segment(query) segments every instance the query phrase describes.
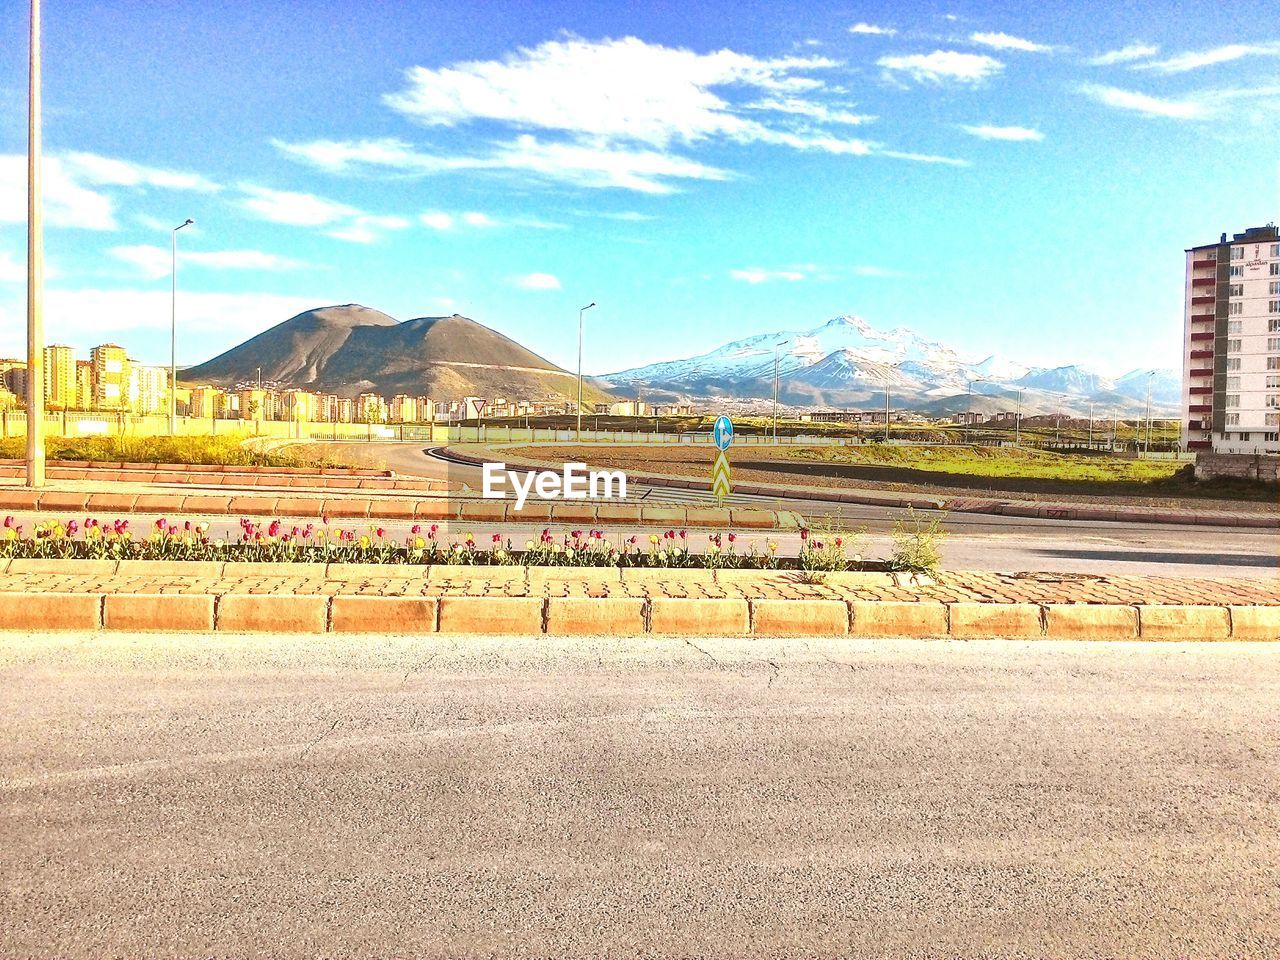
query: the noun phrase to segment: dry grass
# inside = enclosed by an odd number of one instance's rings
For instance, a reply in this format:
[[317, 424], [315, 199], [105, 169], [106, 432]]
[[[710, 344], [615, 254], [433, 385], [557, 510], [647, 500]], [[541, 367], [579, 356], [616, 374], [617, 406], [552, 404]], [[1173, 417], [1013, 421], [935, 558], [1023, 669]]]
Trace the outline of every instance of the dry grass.
[[[97, 462], [220, 464], [240, 466], [347, 466], [346, 462], [327, 453], [319, 445], [299, 446], [272, 452], [259, 452], [242, 446], [243, 436], [219, 436], [84, 437], [76, 438], [46, 437], [46, 457], [51, 460], [79, 460]], [[25, 457], [25, 437], [0, 439], [0, 458], [21, 459]]]

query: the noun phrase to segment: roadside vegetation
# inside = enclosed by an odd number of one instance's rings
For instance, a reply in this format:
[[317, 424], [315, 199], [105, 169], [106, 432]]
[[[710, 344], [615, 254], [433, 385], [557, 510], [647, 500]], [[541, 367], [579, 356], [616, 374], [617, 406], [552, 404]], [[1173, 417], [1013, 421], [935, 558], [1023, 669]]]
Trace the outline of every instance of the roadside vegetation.
[[389, 536], [386, 530], [375, 526], [361, 529], [332, 526], [327, 518], [303, 525], [241, 519], [239, 536], [210, 537], [210, 523], [162, 519], [135, 527], [127, 517], [109, 521], [92, 518], [42, 521], [28, 531], [10, 515], [0, 527], [0, 558], [287, 562], [324, 563], [495, 565], [693, 569], [799, 570], [811, 582], [820, 582], [827, 573], [863, 570], [915, 569], [893, 557], [886, 561], [864, 558], [864, 536], [831, 529], [801, 531], [801, 547], [795, 556], [782, 555], [775, 539], [745, 542], [734, 532], [691, 534], [686, 530], [669, 530], [661, 534], [615, 538], [602, 529], [574, 530], [557, 534], [546, 528], [539, 536], [519, 542], [504, 534], [443, 536], [438, 525], [414, 525], [404, 537]]
[[[46, 457], [50, 460], [74, 460], [95, 462], [172, 463], [209, 465], [309, 467], [346, 466], [350, 464], [325, 452], [321, 445], [297, 445], [274, 451], [255, 450], [242, 445], [243, 436], [229, 434], [225, 436], [126, 436], [66, 438], [45, 437]], [[25, 459], [25, 437], [0, 439], [0, 459]]]

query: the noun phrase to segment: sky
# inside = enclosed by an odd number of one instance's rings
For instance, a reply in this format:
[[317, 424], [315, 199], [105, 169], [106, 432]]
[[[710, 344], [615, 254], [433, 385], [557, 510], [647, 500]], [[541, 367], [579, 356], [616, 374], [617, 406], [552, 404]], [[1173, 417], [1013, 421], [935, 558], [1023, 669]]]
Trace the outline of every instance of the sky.
[[[1103, 2], [1087, 4], [703, 2], [398, 3], [234, 0], [194, 4], [45, 0], [44, 15], [46, 338], [81, 349], [113, 339], [143, 362], [168, 362], [171, 228], [191, 217], [197, 223], [179, 233], [178, 363], [198, 363], [309, 307], [356, 301], [402, 319], [458, 312], [495, 328], [559, 364], [576, 365], [578, 308], [588, 303], [584, 368], [598, 374], [701, 352], [733, 339], [857, 314], [879, 328], [908, 327], [976, 359], [992, 353], [1047, 367], [1076, 362], [1113, 375], [1141, 366], [1178, 366], [1185, 248], [1280, 217], [1280, 30], [1259, 4]], [[0, 18], [0, 356], [25, 352], [26, 16]]]

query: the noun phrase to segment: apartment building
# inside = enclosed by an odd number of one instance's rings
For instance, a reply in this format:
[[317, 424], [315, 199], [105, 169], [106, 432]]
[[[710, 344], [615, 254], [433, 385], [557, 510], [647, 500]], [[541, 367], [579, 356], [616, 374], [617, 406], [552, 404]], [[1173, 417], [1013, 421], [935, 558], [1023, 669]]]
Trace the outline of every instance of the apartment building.
[[56, 344], [44, 347], [44, 399], [46, 408], [64, 410], [76, 408], [78, 404], [77, 385], [77, 370], [75, 352], [73, 348], [66, 345]]
[[1187, 449], [1241, 454], [1280, 453], [1280, 229], [1270, 224], [1232, 235], [1222, 234], [1218, 242], [1190, 248], [1186, 251], [1183, 370], [1183, 440]]
[[169, 394], [169, 368], [164, 366], [139, 364], [129, 360], [128, 371], [127, 409], [133, 413], [145, 415], [168, 414], [170, 401]]
[[98, 409], [121, 409], [127, 404], [129, 391], [129, 364], [127, 352], [124, 348], [114, 344], [102, 344], [91, 349], [90, 360], [92, 367], [93, 391], [93, 406]]

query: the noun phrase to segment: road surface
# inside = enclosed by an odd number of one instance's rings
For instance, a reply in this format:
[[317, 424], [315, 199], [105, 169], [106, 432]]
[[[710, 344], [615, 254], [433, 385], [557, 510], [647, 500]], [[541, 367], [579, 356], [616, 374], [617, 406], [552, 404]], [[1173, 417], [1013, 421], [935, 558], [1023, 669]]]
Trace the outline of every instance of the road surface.
[[[952, 569], [1006, 572], [1031, 571], [1198, 577], [1274, 577], [1280, 567], [1280, 530], [1119, 522], [1049, 520], [974, 514], [948, 514], [945, 525], [949, 536], [943, 546], [944, 564]], [[802, 499], [736, 498], [740, 502], [795, 511], [817, 522], [826, 517], [840, 517], [849, 528], [864, 529], [870, 538], [869, 555], [886, 556], [891, 549], [890, 533], [907, 511], [866, 505], [844, 505]], [[349, 455], [370, 457], [401, 474], [459, 480], [480, 490], [480, 468], [450, 463], [429, 455], [421, 443], [338, 444]], [[629, 494], [654, 500], [710, 503], [710, 493], [631, 485]], [[781, 545], [792, 548], [791, 538], [778, 537]], [[930, 511], [916, 511], [927, 518]]]
[[0, 957], [637, 957], [1276, 957], [1280, 947], [1280, 646], [1224, 644], [596, 639], [96, 636], [5, 637], [0, 657]]

